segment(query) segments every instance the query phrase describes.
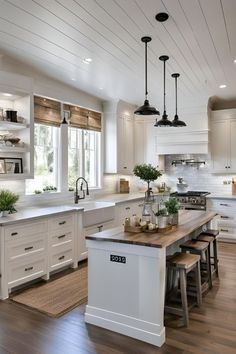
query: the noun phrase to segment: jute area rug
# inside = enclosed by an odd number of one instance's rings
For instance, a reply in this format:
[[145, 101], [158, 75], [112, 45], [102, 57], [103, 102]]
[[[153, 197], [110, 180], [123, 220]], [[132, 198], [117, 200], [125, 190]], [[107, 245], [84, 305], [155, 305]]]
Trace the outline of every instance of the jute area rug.
[[21, 293], [11, 297], [11, 300], [24, 305], [35, 309], [41, 312], [46, 314], [51, 317], [59, 317], [79, 305], [86, 302], [87, 298], [87, 268], [86, 266], [74, 272], [63, 276], [46, 284], [31, 288], [26, 290]]

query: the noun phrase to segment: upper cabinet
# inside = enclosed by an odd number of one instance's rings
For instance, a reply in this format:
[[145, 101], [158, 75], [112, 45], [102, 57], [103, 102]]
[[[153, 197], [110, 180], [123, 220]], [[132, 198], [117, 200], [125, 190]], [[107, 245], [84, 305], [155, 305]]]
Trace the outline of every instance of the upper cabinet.
[[229, 109], [231, 110], [212, 111], [211, 116], [211, 146], [212, 168], [212, 173], [236, 173], [236, 109]]
[[105, 146], [104, 152], [105, 156], [104, 173], [132, 174], [133, 173], [134, 163], [134, 117], [133, 113], [136, 107], [123, 101], [109, 101], [104, 103], [104, 124]]
[[135, 164], [141, 164], [146, 163], [155, 166], [163, 172], [165, 168], [164, 161], [165, 163], [164, 155], [160, 155], [157, 153], [156, 140], [156, 129], [154, 126], [156, 120], [152, 117], [145, 116], [147, 117], [135, 117], [134, 132], [135, 152], [134, 156]]
[[0, 180], [15, 180], [33, 178], [33, 151], [30, 150], [33, 143], [33, 106], [32, 79], [19, 75], [0, 71], [0, 154]]

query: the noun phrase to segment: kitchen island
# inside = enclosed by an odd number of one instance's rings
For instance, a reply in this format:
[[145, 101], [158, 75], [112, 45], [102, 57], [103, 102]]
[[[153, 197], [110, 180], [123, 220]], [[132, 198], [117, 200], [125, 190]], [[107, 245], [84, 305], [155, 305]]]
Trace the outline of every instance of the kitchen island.
[[123, 231], [123, 227], [119, 227], [85, 237], [88, 250], [88, 305], [86, 306], [85, 321], [89, 323], [150, 343], [160, 347], [165, 341], [164, 312], [166, 261], [166, 255], [176, 251], [180, 243], [199, 234], [204, 227], [210, 227], [211, 220], [215, 217], [216, 213], [203, 211], [180, 211], [180, 219], [178, 227], [166, 233], [138, 233], [134, 234]]

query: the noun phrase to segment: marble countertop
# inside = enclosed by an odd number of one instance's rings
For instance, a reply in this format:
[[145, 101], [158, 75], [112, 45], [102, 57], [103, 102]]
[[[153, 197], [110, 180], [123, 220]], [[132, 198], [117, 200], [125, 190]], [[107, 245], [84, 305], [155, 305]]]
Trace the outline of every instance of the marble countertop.
[[170, 246], [176, 242], [184, 238], [213, 219], [216, 214], [215, 212], [199, 211], [188, 211], [184, 210], [180, 212], [180, 216], [179, 225], [171, 230], [165, 233], [159, 232], [151, 234], [143, 232], [139, 233], [124, 232], [123, 227], [119, 227], [97, 233], [86, 237], [87, 240], [94, 240], [99, 242], [103, 241], [121, 243], [131, 244], [150, 247], [161, 248]]
[[208, 195], [205, 197], [212, 199], [235, 199], [236, 201], [236, 195], [233, 195], [229, 193], [228, 194], [226, 193], [212, 193]]

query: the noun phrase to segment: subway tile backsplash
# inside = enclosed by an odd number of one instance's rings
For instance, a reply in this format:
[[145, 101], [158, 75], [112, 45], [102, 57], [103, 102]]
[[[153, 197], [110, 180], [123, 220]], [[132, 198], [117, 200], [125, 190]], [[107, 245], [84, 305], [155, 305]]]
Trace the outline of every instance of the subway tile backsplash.
[[[227, 194], [231, 193], [231, 183], [232, 177], [236, 177], [236, 174], [212, 174], [210, 169], [211, 163], [210, 156], [201, 154], [197, 155], [196, 154], [192, 155], [166, 155], [165, 160], [165, 175], [162, 176], [162, 180], [166, 182], [172, 189], [173, 191], [177, 189], [176, 183], [178, 182], [178, 177], [182, 177], [188, 185], [188, 190], [196, 190], [207, 191], [213, 193], [220, 193]], [[171, 165], [173, 160], [178, 160], [181, 159], [193, 159], [199, 161], [205, 161], [205, 165], [197, 166], [179, 165], [175, 166]]]

